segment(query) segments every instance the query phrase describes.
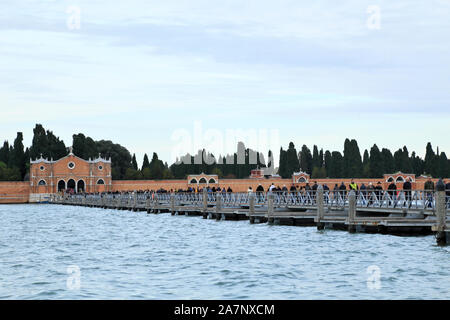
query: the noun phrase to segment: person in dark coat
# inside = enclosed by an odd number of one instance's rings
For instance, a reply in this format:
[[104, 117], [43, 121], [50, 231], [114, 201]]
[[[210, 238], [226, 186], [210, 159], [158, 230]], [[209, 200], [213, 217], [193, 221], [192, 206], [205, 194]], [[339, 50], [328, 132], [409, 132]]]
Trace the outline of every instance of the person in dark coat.
[[411, 191], [412, 187], [411, 180], [409, 177], [403, 184], [403, 188], [405, 196], [405, 198], [408, 204], [408, 208], [410, 206], [411, 196]]
[[427, 201], [427, 207], [431, 208], [432, 207], [433, 195], [435, 186], [433, 180], [432, 182], [431, 178], [428, 178], [424, 185], [425, 193]]
[[343, 198], [341, 199], [345, 199], [347, 187], [346, 186], [344, 183], [345, 182], [341, 182], [340, 187], [339, 185], [340, 196]]
[[362, 183], [360, 189], [360, 190], [364, 197], [365, 196], [366, 196], [367, 193], [366, 192], [367, 188], [364, 183]]
[[375, 189], [372, 182], [369, 182], [368, 186], [367, 187], [367, 195], [369, 200], [368, 203], [369, 205], [373, 204], [374, 200], [373, 198], [373, 194], [375, 190]]
[[333, 200], [336, 201], [337, 201], [339, 192], [339, 187], [337, 183], [334, 185], [333, 192]]
[[[388, 187], [388, 194], [389, 194], [391, 199], [390, 204], [395, 204], [396, 197], [396, 193], [397, 187], [395, 183], [396, 182], [392, 182]], [[394, 206], [395, 208], [395, 205]]]
[[381, 201], [383, 193], [383, 187], [381, 183], [382, 182], [378, 182], [376, 186], [374, 187], [376, 195], [377, 195], [378, 199], [378, 201]]

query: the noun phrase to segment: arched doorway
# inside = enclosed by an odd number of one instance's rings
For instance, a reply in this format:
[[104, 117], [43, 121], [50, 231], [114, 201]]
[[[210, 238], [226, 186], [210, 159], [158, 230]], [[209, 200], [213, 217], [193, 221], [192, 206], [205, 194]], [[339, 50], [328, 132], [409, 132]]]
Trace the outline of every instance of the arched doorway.
[[67, 185], [67, 189], [74, 189], [72, 190], [76, 191], [76, 185], [75, 180], [71, 179], [69, 181], [68, 179]]
[[85, 184], [83, 180], [79, 180], [77, 184], [77, 192], [84, 192], [85, 190]]
[[66, 184], [64, 180], [60, 180], [58, 183], [58, 192], [63, 191], [66, 189]]

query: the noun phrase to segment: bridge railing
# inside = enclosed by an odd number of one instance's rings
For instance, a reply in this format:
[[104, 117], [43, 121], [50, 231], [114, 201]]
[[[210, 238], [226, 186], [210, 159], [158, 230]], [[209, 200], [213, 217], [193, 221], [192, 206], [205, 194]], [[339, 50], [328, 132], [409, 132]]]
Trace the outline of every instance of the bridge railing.
[[[50, 202], [63, 202], [69, 204], [83, 204], [99, 206], [108, 205], [126, 207], [134, 206], [143, 207], [150, 203], [170, 207], [173, 195], [175, 205], [184, 206], [203, 207], [205, 195], [208, 206], [215, 206], [219, 196], [221, 200], [221, 206], [227, 208], [249, 207], [250, 192], [236, 193], [177, 193], [173, 194], [167, 193], [141, 193], [103, 194], [77, 194], [51, 197]], [[426, 190], [398, 191], [364, 191], [356, 191], [356, 207], [360, 209], [364, 208], [373, 209], [404, 209], [434, 212], [435, 208], [435, 192]], [[317, 207], [318, 190], [303, 190], [292, 192], [287, 191], [275, 192], [254, 192], [256, 206], [267, 206], [269, 194], [272, 194], [274, 207], [287, 207], [313, 209]], [[324, 190], [323, 193], [324, 205], [330, 208], [338, 209], [347, 208], [349, 191]], [[450, 196], [447, 196], [447, 210], [450, 210]]]

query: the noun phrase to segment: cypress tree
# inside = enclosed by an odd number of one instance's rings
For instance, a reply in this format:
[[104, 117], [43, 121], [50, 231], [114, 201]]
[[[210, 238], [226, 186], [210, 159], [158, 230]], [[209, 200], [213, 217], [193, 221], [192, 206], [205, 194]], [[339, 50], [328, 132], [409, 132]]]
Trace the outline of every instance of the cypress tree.
[[320, 168], [321, 166], [321, 161], [319, 157], [318, 147], [315, 144], [313, 147], [312, 164], [313, 169], [315, 167]]
[[132, 159], [132, 169], [133, 169], [137, 171], [138, 169], [138, 167], [135, 154], [133, 154]]
[[300, 166], [301, 170], [309, 174], [312, 174], [312, 157], [310, 149], [305, 145], [303, 145], [302, 148], [300, 156]]
[[286, 176], [287, 168], [287, 155], [286, 151], [283, 150], [283, 147], [281, 147], [280, 150], [279, 164], [278, 173], [281, 177], [285, 177]]
[[332, 176], [330, 174], [330, 168], [332, 165], [332, 157], [331, 152], [327, 150], [325, 153], [324, 157], [324, 161], [326, 173], [326, 176], [328, 177]]
[[383, 159], [382, 154], [376, 144], [374, 144], [370, 151], [370, 156], [369, 165], [370, 171], [369, 169], [370, 174], [369, 178], [379, 178], [383, 177], [384, 172], [383, 163]]
[[144, 154], [143, 162], [142, 166], [142, 170], [144, 170], [146, 168], [150, 168], [150, 164], [147, 154]]
[[329, 169], [329, 177], [332, 178], [343, 178], [344, 165], [344, 161], [341, 153], [337, 151], [333, 151], [331, 154], [331, 158], [332, 158]]
[[300, 169], [300, 165], [295, 147], [293, 142], [290, 142], [288, 150], [286, 152], [286, 164], [287, 170], [286, 170], [284, 178], [289, 178], [292, 176], [293, 172], [298, 172]]
[[439, 156], [437, 172], [438, 173], [437, 176], [439, 178], [444, 178], [449, 177], [448, 174], [448, 167], [447, 169], [448, 164], [448, 160], [446, 155], [445, 152], [441, 152], [440, 156]]
[[23, 179], [26, 173], [26, 163], [24, 147], [23, 142], [23, 136], [22, 132], [18, 132], [17, 135], [16, 139], [14, 141], [12, 152], [9, 161], [9, 167], [13, 168], [15, 167], [20, 170], [21, 179]]
[[2, 148], [0, 148], [0, 162], [3, 162], [6, 166], [9, 162], [10, 152], [10, 147], [8, 141], [4, 141]]
[[413, 151], [411, 155], [411, 160], [410, 160], [412, 168], [413, 173], [417, 176], [419, 176], [422, 174], [423, 174], [424, 167], [424, 163], [422, 159], [419, 157], [415, 155], [417, 154]]
[[436, 154], [435, 154], [431, 144], [432, 143], [428, 142], [426, 148], [426, 153], [424, 161], [424, 169], [426, 174], [435, 176], [434, 175], [436, 166], [436, 160], [435, 162], [436, 157]]
[[352, 140], [346, 139], [344, 145], [344, 171], [345, 177], [350, 178], [357, 178], [362, 176], [362, 161], [360, 152], [356, 140]]
[[393, 155], [389, 149], [383, 148], [381, 152], [382, 159], [383, 165], [383, 174], [389, 174], [394, 173], [395, 164]]

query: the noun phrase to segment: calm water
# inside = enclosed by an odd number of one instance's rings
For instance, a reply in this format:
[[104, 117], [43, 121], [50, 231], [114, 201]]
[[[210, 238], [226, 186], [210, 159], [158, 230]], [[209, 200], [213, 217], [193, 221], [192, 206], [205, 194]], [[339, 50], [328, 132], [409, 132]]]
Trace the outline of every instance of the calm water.
[[[399, 237], [386, 235], [352, 234], [341, 231], [318, 231], [314, 228], [260, 225], [252, 225], [247, 221], [240, 222], [205, 220], [200, 217], [171, 216], [167, 214], [149, 215], [144, 212], [134, 212], [51, 205], [0, 205], [0, 299], [266, 299], [450, 299], [450, 247], [437, 247], [433, 236], [421, 237]], [[377, 269], [380, 273], [377, 282]]]

